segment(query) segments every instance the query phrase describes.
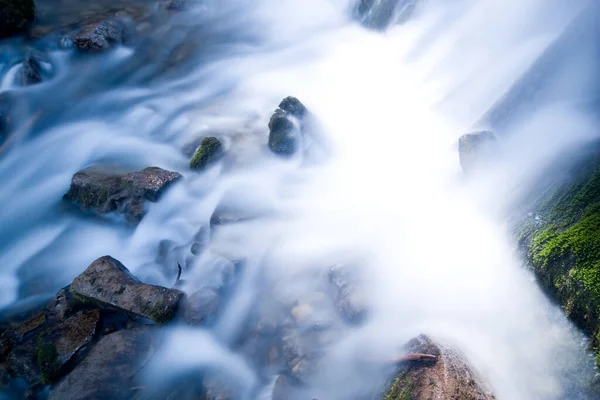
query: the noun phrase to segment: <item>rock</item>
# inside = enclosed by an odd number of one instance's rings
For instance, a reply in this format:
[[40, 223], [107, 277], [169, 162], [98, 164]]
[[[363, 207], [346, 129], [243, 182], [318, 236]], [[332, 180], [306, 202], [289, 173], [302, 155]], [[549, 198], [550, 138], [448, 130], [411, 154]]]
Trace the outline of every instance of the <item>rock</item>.
[[36, 350], [38, 365], [41, 372], [42, 382], [47, 384], [56, 381], [61, 375], [61, 370], [79, 350], [90, 343], [96, 332], [100, 319], [100, 310], [97, 309], [85, 312], [79, 312], [71, 317], [40, 335], [37, 340], [36, 345]]
[[7, 366], [11, 376], [24, 379], [27, 383], [32, 384], [39, 383], [42, 379], [37, 360], [37, 346], [34, 339], [14, 346], [7, 358]]
[[126, 38], [126, 31], [125, 23], [118, 19], [107, 19], [96, 24], [92, 24], [82, 29], [72, 40], [79, 50], [95, 51], [104, 51], [124, 42]]
[[84, 304], [71, 293], [70, 285], [59, 291], [46, 307], [49, 313], [53, 315], [56, 320], [61, 321], [69, 317], [86, 305]]
[[111, 171], [107, 168], [93, 166], [80, 171], [73, 176], [69, 191], [64, 195], [64, 199], [74, 202], [84, 209], [90, 209], [99, 213], [106, 213], [118, 210], [129, 222], [139, 223], [145, 214], [144, 201], [148, 200], [154, 202], [158, 201], [162, 193], [175, 181], [182, 176], [178, 173], [165, 170], [155, 167], [150, 167], [141, 171], [125, 174]]
[[272, 400], [303, 400], [307, 399], [306, 395], [305, 390], [300, 384], [289, 377], [284, 375], [280, 375], [276, 380], [273, 388], [272, 395]]
[[5, 92], [0, 94], [0, 144], [1, 146], [8, 136], [9, 131], [12, 129], [11, 117], [12, 101], [11, 95]]
[[111, 306], [154, 321], [158, 323], [166, 323], [174, 317], [184, 294], [178, 290], [161, 287], [142, 283], [136, 278], [117, 260], [109, 256], [104, 256], [94, 261], [82, 274], [75, 278], [71, 285], [71, 291], [77, 296]]
[[224, 153], [224, 149], [220, 140], [214, 137], [205, 137], [203, 140], [190, 161], [190, 168], [201, 170], [214, 163], [223, 157]]
[[406, 349], [409, 353], [421, 353], [436, 356], [437, 359], [433, 362], [429, 359], [410, 361], [401, 366], [397, 375], [391, 384], [389, 389], [382, 399], [389, 400], [400, 400], [409, 399], [413, 400], [444, 399], [479, 400], [491, 400], [495, 398], [491, 391], [471, 367], [463, 355], [455, 349], [439, 345], [426, 336], [422, 335], [407, 344]]
[[181, 317], [187, 324], [194, 325], [200, 325], [204, 323], [218, 312], [219, 306], [219, 295], [214, 289], [208, 288], [204, 288], [189, 296], [184, 300], [181, 306]]
[[21, 72], [21, 80], [23, 85], [30, 85], [40, 83], [42, 80], [43, 67], [37, 59], [30, 54], [29, 54], [23, 62]]
[[361, 323], [367, 316], [368, 312], [366, 302], [357, 282], [357, 272], [349, 267], [343, 266], [335, 266], [330, 269], [328, 276], [330, 285], [333, 287], [336, 308], [341, 317], [347, 322], [353, 324]]
[[382, 30], [392, 25], [406, 22], [412, 16], [419, 1], [420, 0], [360, 0], [355, 11], [358, 18], [364, 26], [374, 29]]
[[280, 103], [279, 108], [275, 111], [270, 120], [269, 125], [270, 132], [269, 137], [269, 148], [275, 153], [284, 156], [289, 156], [295, 153], [299, 149], [302, 138], [303, 128], [303, 120], [308, 112], [305, 106], [297, 99], [293, 97], [287, 97]]
[[168, 11], [183, 11], [190, 7], [189, 1], [185, 0], [161, 0], [160, 4], [161, 8], [162, 8]]
[[458, 143], [458, 148], [461, 167], [467, 173], [473, 171], [479, 165], [486, 160], [490, 158], [493, 154], [494, 147], [497, 142], [496, 136], [491, 131], [481, 131], [466, 134], [460, 137]]
[[47, 315], [41, 313], [36, 316], [13, 330], [14, 334], [22, 337], [27, 334], [34, 331], [39, 328], [46, 323], [47, 319]]
[[0, 39], [24, 32], [35, 17], [35, 6], [33, 0], [0, 0]]
[[157, 344], [155, 330], [147, 325], [137, 328], [115, 332], [104, 337], [99, 341], [89, 354], [76, 368], [54, 387], [50, 395], [50, 400], [119, 399], [127, 399], [134, 398], [139, 389], [136, 388], [135, 379], [140, 370], [145, 366], [156, 350]]

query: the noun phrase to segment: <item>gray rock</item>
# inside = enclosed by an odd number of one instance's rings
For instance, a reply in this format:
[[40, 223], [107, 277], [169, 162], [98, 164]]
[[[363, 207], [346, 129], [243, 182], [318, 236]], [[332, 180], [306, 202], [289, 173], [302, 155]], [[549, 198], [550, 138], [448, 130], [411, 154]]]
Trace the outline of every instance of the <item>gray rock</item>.
[[173, 318], [178, 310], [179, 306], [184, 294], [178, 290], [161, 287], [142, 283], [136, 278], [117, 260], [109, 256], [104, 256], [94, 261], [82, 274], [75, 278], [71, 285], [71, 291], [78, 297], [114, 307], [139, 316], [161, 323], [167, 322]]
[[218, 312], [219, 306], [219, 295], [214, 289], [208, 288], [204, 288], [189, 296], [184, 300], [181, 306], [181, 317], [187, 324], [194, 325], [200, 325], [204, 323]]
[[35, 19], [35, 6], [33, 0], [0, 0], [0, 39], [4, 38], [25, 32], [29, 25]]
[[157, 347], [157, 342], [155, 331], [152, 327], [144, 326], [137, 328], [115, 332], [106, 336], [101, 339], [86, 358], [69, 374], [52, 389], [50, 400], [119, 399], [130, 399], [140, 392], [135, 382], [138, 373], [148, 362], [155, 352]]
[[289, 156], [295, 153], [300, 147], [302, 140], [304, 118], [305, 118], [308, 112], [305, 106], [297, 99], [293, 97], [288, 97], [283, 99], [278, 108], [271, 117], [269, 124], [270, 131], [268, 144], [271, 151], [279, 155], [285, 156]]
[[220, 140], [214, 137], [206, 137], [203, 138], [199, 147], [190, 161], [190, 168], [200, 170], [204, 169], [221, 159], [225, 155], [223, 146]]
[[115, 46], [124, 42], [126, 38], [126, 28], [124, 22], [117, 19], [108, 19], [96, 24], [91, 24], [80, 31], [73, 39], [73, 41], [79, 50], [96, 51], [100, 51], [107, 50]]
[[458, 143], [459, 158], [462, 169], [467, 173], [474, 170], [484, 162], [492, 157], [497, 143], [496, 135], [489, 131], [481, 131], [466, 134], [460, 137]]
[[11, 120], [12, 98], [10, 94], [6, 92], [0, 94], [0, 146], [5, 141], [13, 125]]
[[129, 222], [138, 223], [145, 216], [144, 201], [146, 200], [154, 202], [158, 201], [162, 193], [175, 181], [182, 176], [178, 173], [151, 166], [141, 171], [125, 174], [114, 171], [106, 167], [93, 166], [80, 171], [73, 176], [69, 191], [64, 195], [65, 199], [71, 201], [85, 209], [90, 209], [98, 213], [106, 213], [119, 210]]
[[428, 357], [420, 359], [416, 356], [414, 361], [410, 361], [401, 366], [398, 373], [389, 386], [386, 394], [380, 398], [385, 399], [400, 399], [409, 398], [415, 400], [438, 399], [456, 399], [491, 400], [495, 398], [488, 386], [469, 364], [465, 357], [458, 350], [438, 344], [426, 336], [421, 335], [407, 344], [406, 349], [408, 353], [433, 355], [437, 359], [432, 363]]
[[360, 0], [356, 8], [356, 15], [363, 25], [369, 28], [382, 30], [392, 25], [406, 22], [413, 14], [417, 5], [420, 0]]

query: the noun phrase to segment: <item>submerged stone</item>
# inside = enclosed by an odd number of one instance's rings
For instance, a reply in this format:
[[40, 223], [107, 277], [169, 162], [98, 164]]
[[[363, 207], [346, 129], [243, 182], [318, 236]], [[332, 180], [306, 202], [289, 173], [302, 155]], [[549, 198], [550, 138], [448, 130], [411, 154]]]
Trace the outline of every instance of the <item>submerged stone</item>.
[[299, 148], [302, 140], [303, 120], [308, 112], [305, 106], [296, 98], [290, 96], [282, 100], [278, 109], [276, 109], [269, 122], [269, 127], [270, 131], [268, 144], [270, 149], [275, 153], [284, 156], [289, 156], [295, 153]]
[[356, 15], [363, 25], [369, 28], [376, 29], [384, 29], [394, 24], [398, 24], [406, 22], [413, 14], [417, 5], [420, 0], [360, 0], [356, 8]]
[[460, 137], [458, 143], [458, 148], [461, 167], [466, 172], [470, 172], [474, 170], [493, 155], [494, 148], [497, 142], [496, 136], [491, 131], [481, 131], [466, 134]]
[[496, 399], [488, 386], [471, 366], [465, 356], [455, 349], [440, 345], [426, 336], [422, 335], [408, 342], [406, 348], [407, 352], [421, 355], [405, 362], [400, 367], [398, 373], [389, 386], [386, 394], [382, 396], [382, 400], [405, 400], [454, 399], [491, 400]]
[[190, 168], [201, 170], [221, 159], [224, 155], [224, 150], [223, 145], [220, 140], [214, 137], [207, 137], [202, 140], [200, 145], [190, 161]]
[[44, 69], [38, 56], [33, 53], [29, 53], [25, 59], [22, 64], [21, 73], [21, 83], [24, 85], [31, 85], [36, 84], [41, 82], [44, 74]]
[[124, 42], [126, 37], [125, 23], [117, 19], [108, 19], [96, 24], [91, 24], [80, 31], [73, 39], [73, 41], [79, 50], [98, 51], [107, 50], [115, 46]]
[[204, 288], [185, 298], [181, 306], [181, 317], [187, 324], [194, 325], [200, 325], [204, 323], [217, 313], [219, 308], [219, 295], [214, 289], [208, 288]]
[[365, 298], [359, 286], [357, 278], [357, 271], [347, 266], [335, 266], [330, 269], [328, 275], [329, 282], [334, 292], [335, 305], [340, 315], [346, 322], [354, 324], [360, 323], [366, 318], [368, 311]]
[[35, 6], [33, 0], [0, 0], [0, 39], [24, 32], [35, 17]]
[[134, 398], [139, 392], [139, 385], [134, 384], [138, 373], [148, 362], [157, 349], [156, 335], [152, 327], [145, 326], [132, 329], [119, 331], [108, 335], [101, 339], [86, 358], [69, 374], [51, 390], [50, 400], [119, 399], [127, 399]]
[[71, 201], [85, 209], [90, 209], [99, 213], [106, 213], [118, 210], [120, 213], [124, 214], [127, 220], [133, 223], [139, 223], [145, 214], [144, 201], [146, 200], [154, 202], [158, 201], [163, 192], [175, 181], [182, 176], [178, 173], [151, 166], [141, 171], [125, 174], [112, 171], [105, 167], [93, 166], [80, 171], [73, 176], [69, 191], [65, 194], [64, 198]]
[[175, 316], [184, 295], [181, 291], [142, 283], [130, 273], [128, 269], [117, 260], [109, 256], [105, 256], [96, 260], [80, 275], [71, 283], [71, 290], [76, 296], [108, 305], [133, 314], [161, 323], [167, 322]]

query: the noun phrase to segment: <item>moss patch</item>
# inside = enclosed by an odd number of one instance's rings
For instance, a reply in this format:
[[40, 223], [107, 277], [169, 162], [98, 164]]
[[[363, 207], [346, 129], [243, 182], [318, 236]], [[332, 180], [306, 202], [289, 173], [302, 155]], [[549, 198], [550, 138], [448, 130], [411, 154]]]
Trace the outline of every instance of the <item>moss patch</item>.
[[383, 400], [411, 400], [413, 397], [413, 393], [415, 388], [415, 384], [414, 380], [408, 373], [404, 372], [395, 378], [389, 390], [384, 396]]
[[44, 334], [41, 334], [37, 340], [36, 350], [38, 366], [40, 370], [43, 384], [49, 384], [53, 382], [58, 378], [60, 367], [57, 350], [54, 344], [48, 342]]

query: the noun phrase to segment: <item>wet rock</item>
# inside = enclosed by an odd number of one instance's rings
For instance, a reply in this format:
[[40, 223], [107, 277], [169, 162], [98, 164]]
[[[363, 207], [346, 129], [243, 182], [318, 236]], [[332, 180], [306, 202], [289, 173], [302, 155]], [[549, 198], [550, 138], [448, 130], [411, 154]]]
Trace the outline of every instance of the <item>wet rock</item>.
[[472, 171], [492, 156], [497, 140], [495, 135], [489, 131], [481, 131], [466, 134], [460, 137], [458, 143], [458, 148], [461, 167], [467, 173]]
[[100, 340], [85, 359], [69, 374], [52, 389], [50, 400], [109, 399], [126, 399], [133, 398], [138, 392], [139, 385], [136, 385], [135, 379], [140, 370], [145, 366], [156, 350], [157, 340], [153, 327], [145, 326], [116, 332], [104, 337]]
[[196, 151], [190, 162], [190, 168], [201, 170], [221, 159], [224, 154], [224, 149], [220, 140], [214, 137], [205, 137]]
[[39, 328], [46, 323], [47, 319], [47, 315], [40, 313], [33, 318], [14, 329], [13, 332], [16, 335], [21, 337], [29, 333], [34, 331]]
[[0, 39], [24, 32], [35, 17], [35, 6], [33, 0], [0, 0]]
[[18, 377], [23, 379], [30, 384], [34, 384], [40, 382], [42, 379], [37, 360], [37, 346], [34, 339], [14, 346], [7, 358], [7, 367], [9, 372], [12, 377]]
[[44, 69], [39, 59], [32, 53], [29, 53], [25, 59], [22, 64], [21, 75], [21, 83], [24, 85], [31, 85], [39, 83], [42, 81], [42, 77], [44, 73]]
[[347, 322], [354, 324], [360, 323], [366, 318], [368, 311], [365, 298], [360, 289], [357, 280], [357, 271], [345, 266], [337, 266], [330, 269], [328, 276], [330, 284], [333, 288], [336, 307], [341, 317]]
[[273, 388], [272, 395], [272, 400], [303, 400], [307, 399], [306, 395], [305, 390], [300, 384], [289, 377], [284, 375], [280, 375], [276, 380]]
[[12, 349], [13, 347], [13, 341], [9, 338], [0, 338], [0, 362], [3, 362]]
[[407, 344], [406, 349], [409, 353], [421, 353], [436, 356], [434, 363], [429, 357], [422, 360], [417, 358], [413, 361], [409, 361], [402, 366], [387, 392], [382, 398], [386, 400], [396, 400], [411, 399], [415, 400], [440, 399], [491, 400], [495, 398], [491, 391], [469, 364], [464, 355], [454, 349], [439, 345], [426, 336], [422, 335]]
[[113, 171], [105, 167], [94, 166], [84, 169], [73, 176], [69, 191], [65, 194], [64, 199], [71, 201], [85, 209], [90, 209], [99, 213], [106, 213], [118, 210], [129, 222], [138, 223], [145, 216], [144, 201], [146, 200], [154, 202], [158, 201], [162, 193], [175, 181], [182, 176], [178, 173], [151, 166], [141, 171], [125, 174]]
[[161, 323], [167, 322], [175, 316], [184, 295], [178, 290], [161, 287], [142, 283], [130, 273], [128, 269], [117, 260], [109, 256], [105, 256], [96, 260], [80, 275], [72, 282], [71, 289], [76, 296], [114, 307], [139, 316]]
[[55, 381], [60, 377], [63, 367], [70, 361], [73, 356], [85, 346], [90, 343], [96, 333], [100, 319], [100, 310], [97, 309], [85, 312], [79, 312], [71, 317], [40, 335], [36, 342], [36, 350], [38, 365], [40, 370], [43, 383], [50, 383]]
[[288, 97], [283, 99], [278, 108], [271, 117], [269, 124], [270, 131], [268, 144], [270, 149], [275, 153], [284, 156], [289, 156], [295, 153], [299, 149], [302, 139], [303, 121], [308, 111], [304, 105], [297, 99], [293, 97]]
[[363, 25], [369, 28], [381, 30], [393, 25], [405, 22], [412, 16], [420, 0], [360, 0], [356, 9], [356, 15]]
[[70, 289], [70, 285], [59, 291], [46, 307], [49, 313], [53, 315], [56, 320], [61, 321], [69, 317], [86, 305], [83, 303], [73, 295]]
[[8, 134], [12, 127], [11, 119], [11, 115], [12, 101], [10, 94], [5, 92], [0, 94], [0, 144], [1, 146], [8, 136]]
[[123, 21], [116, 19], [108, 19], [95, 24], [91, 24], [80, 31], [73, 39], [74, 44], [81, 50], [92, 51], [104, 51], [124, 42], [126, 37], [126, 27]]
[[189, 296], [184, 300], [181, 306], [181, 317], [187, 324], [194, 325], [200, 325], [206, 322], [218, 312], [219, 306], [219, 295], [214, 289], [208, 288], [204, 288]]
[[182, 11], [187, 9], [190, 5], [188, 0], [161, 0], [160, 4], [162, 8], [168, 11]]

